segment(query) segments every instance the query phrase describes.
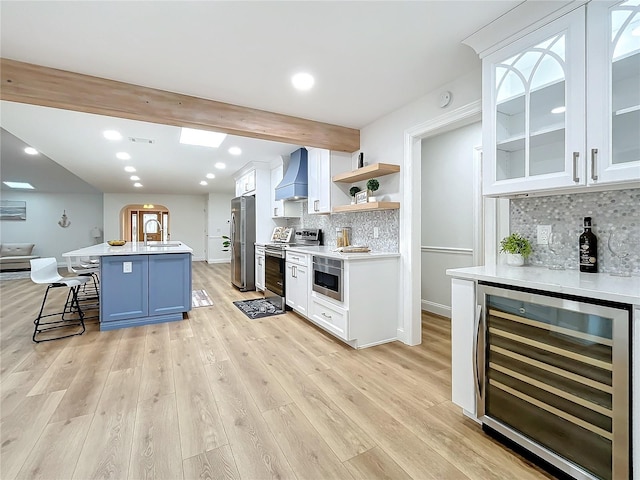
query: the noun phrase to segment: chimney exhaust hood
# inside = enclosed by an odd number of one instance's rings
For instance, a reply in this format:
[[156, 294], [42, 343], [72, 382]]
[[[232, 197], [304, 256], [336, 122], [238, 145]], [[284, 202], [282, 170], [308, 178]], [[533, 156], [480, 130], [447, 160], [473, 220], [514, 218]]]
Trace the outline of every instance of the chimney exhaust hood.
[[281, 182], [275, 187], [275, 200], [299, 200], [306, 199], [308, 195], [308, 169], [307, 167], [308, 153], [305, 148], [301, 148], [291, 153], [289, 164]]

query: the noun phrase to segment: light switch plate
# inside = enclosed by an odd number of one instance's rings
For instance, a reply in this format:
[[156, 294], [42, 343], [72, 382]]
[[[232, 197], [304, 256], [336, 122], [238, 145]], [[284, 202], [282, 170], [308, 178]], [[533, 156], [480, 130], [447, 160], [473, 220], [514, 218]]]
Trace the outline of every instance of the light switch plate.
[[537, 228], [537, 244], [540, 245], [548, 245], [549, 243], [549, 237], [551, 233], [551, 225], [538, 225]]
[[123, 262], [123, 273], [131, 273], [132, 271], [132, 262]]
[[373, 237], [375, 238], [379, 238], [379, 229], [378, 227], [374, 227], [373, 230]]

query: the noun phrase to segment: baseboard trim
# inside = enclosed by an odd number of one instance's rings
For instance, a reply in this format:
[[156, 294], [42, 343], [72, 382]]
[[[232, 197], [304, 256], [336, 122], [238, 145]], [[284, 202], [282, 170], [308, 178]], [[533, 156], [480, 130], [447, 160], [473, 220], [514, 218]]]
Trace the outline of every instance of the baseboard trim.
[[209, 259], [205, 261], [210, 264], [218, 264], [229, 263], [232, 261], [229, 259]]
[[436, 314], [444, 317], [451, 318], [451, 306], [444, 305], [426, 300], [422, 299], [421, 302], [421, 309], [428, 312]]

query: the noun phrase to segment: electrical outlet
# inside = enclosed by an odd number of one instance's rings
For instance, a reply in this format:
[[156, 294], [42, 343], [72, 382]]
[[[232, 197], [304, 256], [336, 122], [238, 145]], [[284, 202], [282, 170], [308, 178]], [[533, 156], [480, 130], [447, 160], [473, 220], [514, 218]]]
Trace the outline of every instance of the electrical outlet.
[[379, 229], [378, 227], [374, 227], [373, 230], [373, 234], [374, 238], [379, 238]]
[[551, 225], [537, 225], [537, 245], [549, 245], [549, 239], [551, 232]]

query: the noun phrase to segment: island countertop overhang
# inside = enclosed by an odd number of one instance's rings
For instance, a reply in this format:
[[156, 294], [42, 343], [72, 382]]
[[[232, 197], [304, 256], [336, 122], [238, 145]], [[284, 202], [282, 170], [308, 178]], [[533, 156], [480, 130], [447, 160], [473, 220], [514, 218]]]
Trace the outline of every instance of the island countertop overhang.
[[98, 257], [103, 256], [126, 255], [148, 255], [174, 253], [189, 253], [193, 254], [193, 249], [187, 245], [179, 241], [162, 243], [164, 245], [168, 244], [172, 246], [159, 246], [150, 242], [146, 247], [143, 242], [128, 242], [122, 246], [111, 246], [106, 243], [98, 244], [63, 253], [61, 257], [88, 257], [93, 256]]

